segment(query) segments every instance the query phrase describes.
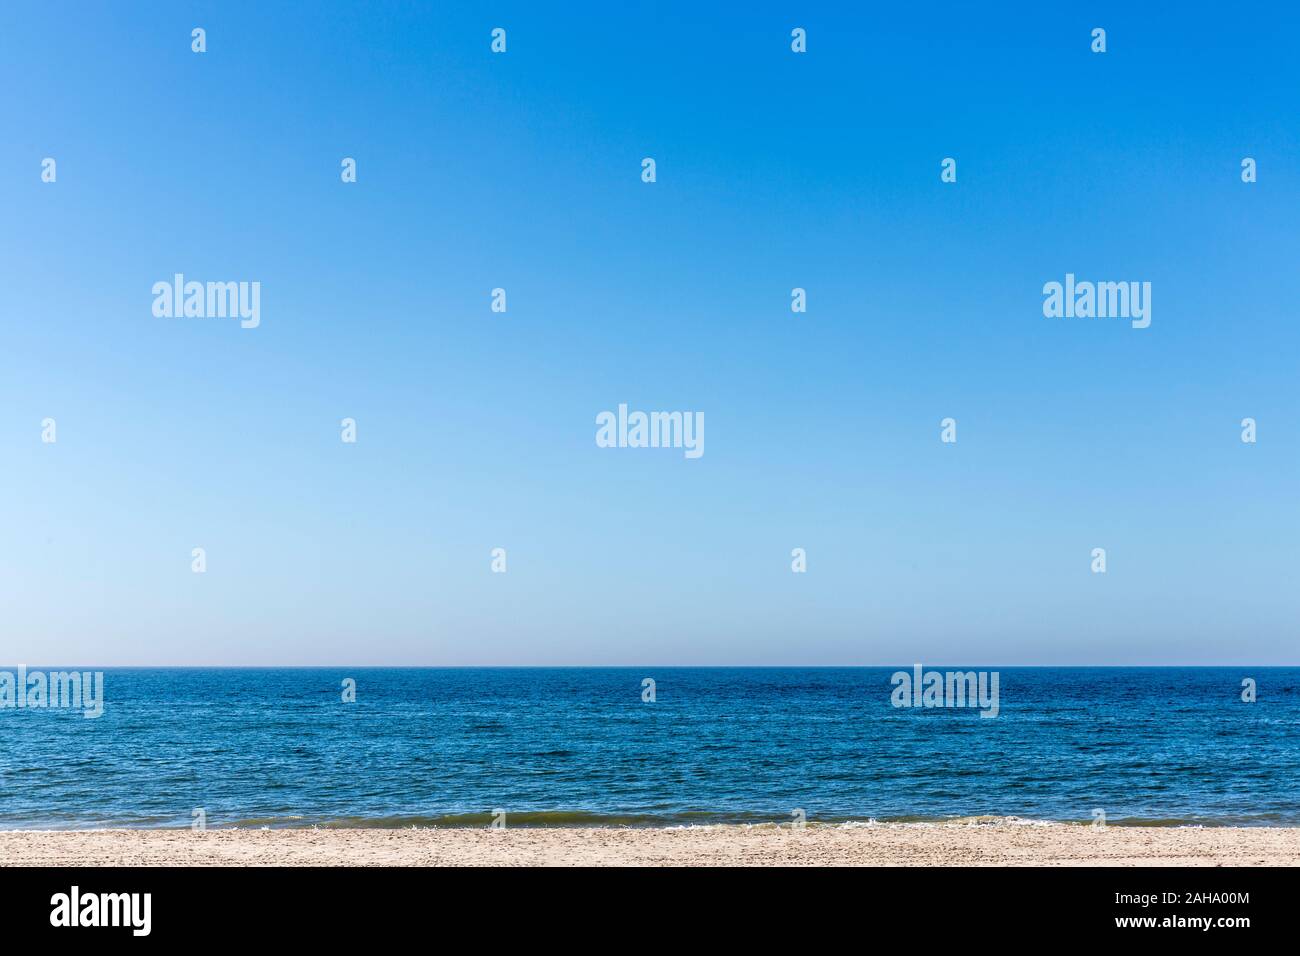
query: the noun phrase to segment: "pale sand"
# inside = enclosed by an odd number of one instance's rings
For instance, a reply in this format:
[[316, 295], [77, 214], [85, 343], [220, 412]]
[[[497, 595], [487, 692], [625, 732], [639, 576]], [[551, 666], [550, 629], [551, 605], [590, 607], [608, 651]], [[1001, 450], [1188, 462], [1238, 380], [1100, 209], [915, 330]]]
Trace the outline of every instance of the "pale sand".
[[994, 824], [883, 824], [836, 826], [716, 826], [670, 829], [560, 828], [533, 829], [362, 829], [212, 830], [201, 834], [184, 830], [0, 831], [0, 864], [7, 865], [648, 865], [1021, 865], [1227, 865], [1231, 866], [1300, 865], [1300, 828], [1147, 828], [1001, 822]]

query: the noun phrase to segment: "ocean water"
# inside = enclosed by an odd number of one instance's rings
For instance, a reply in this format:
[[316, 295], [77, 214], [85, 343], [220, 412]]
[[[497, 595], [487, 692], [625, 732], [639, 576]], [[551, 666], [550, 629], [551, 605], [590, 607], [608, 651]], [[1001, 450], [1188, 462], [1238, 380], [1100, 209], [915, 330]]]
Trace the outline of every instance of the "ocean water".
[[[1300, 825], [1300, 668], [999, 668], [999, 717], [983, 719], [975, 708], [898, 708], [891, 703], [891, 675], [899, 668], [210, 669], [107, 669], [103, 717], [85, 720], [80, 710], [0, 708], [0, 828], [187, 827], [200, 807], [209, 827], [485, 825], [502, 809], [508, 825], [551, 824], [663, 825], [722, 822], [790, 822], [797, 807], [811, 823], [853, 820], [937, 820], [987, 815], [1090, 822], [1100, 808], [1110, 824]], [[1241, 701], [1242, 679], [1258, 681], [1258, 701]], [[642, 702], [642, 679], [655, 679], [655, 702]], [[356, 702], [341, 701], [345, 678], [356, 680]]]

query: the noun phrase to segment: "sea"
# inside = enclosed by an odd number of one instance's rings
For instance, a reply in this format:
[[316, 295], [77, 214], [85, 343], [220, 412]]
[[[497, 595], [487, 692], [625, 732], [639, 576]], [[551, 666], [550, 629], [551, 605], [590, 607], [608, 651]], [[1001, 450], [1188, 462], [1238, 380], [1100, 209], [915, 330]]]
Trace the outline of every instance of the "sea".
[[1004, 668], [926, 665], [927, 670], [997, 673], [997, 716], [982, 716], [979, 706], [919, 706], [910, 691], [901, 705], [896, 672], [914, 673], [912, 664], [875, 668], [438, 668], [104, 669], [102, 716], [87, 718], [82, 708], [0, 706], [0, 829], [223, 827], [642, 826], [945, 821], [990, 818], [1148, 826], [1300, 825], [1300, 668]]

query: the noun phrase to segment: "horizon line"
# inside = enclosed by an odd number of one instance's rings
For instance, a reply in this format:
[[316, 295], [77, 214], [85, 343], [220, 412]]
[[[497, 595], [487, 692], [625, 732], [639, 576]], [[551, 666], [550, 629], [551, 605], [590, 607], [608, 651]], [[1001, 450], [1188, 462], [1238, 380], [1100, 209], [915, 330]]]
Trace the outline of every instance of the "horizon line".
[[[458, 669], [531, 670], [558, 669], [588, 669], [592, 670], [643, 669], [886, 669], [894, 667], [969, 667], [1015, 669], [1154, 669], [1237, 668], [1275, 669], [1300, 668], [1300, 664], [1254, 664], [1244, 663], [1183, 664], [927, 664], [915, 661], [908, 664], [622, 664], [600, 665], [564, 664], [532, 664], [516, 665], [494, 664], [186, 664], [174, 664], [12, 665], [27, 670], [98, 669], [256, 670], [391, 669], [426, 670]], [[9, 665], [3, 665], [0, 670], [9, 670]]]

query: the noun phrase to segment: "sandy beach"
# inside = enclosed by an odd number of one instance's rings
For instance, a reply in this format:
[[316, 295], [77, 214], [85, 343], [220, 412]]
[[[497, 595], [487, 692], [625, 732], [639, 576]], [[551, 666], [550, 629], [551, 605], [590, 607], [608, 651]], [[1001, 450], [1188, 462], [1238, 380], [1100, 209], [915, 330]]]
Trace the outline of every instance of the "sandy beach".
[[983, 824], [881, 824], [834, 826], [717, 826], [659, 829], [644, 828], [392, 829], [177, 830], [0, 831], [0, 862], [4, 865], [192, 865], [215, 866], [282, 865], [418, 866], [445, 865], [563, 866], [567, 865], [882, 866], [1263, 866], [1300, 865], [1300, 828], [1159, 828], [999, 822]]

